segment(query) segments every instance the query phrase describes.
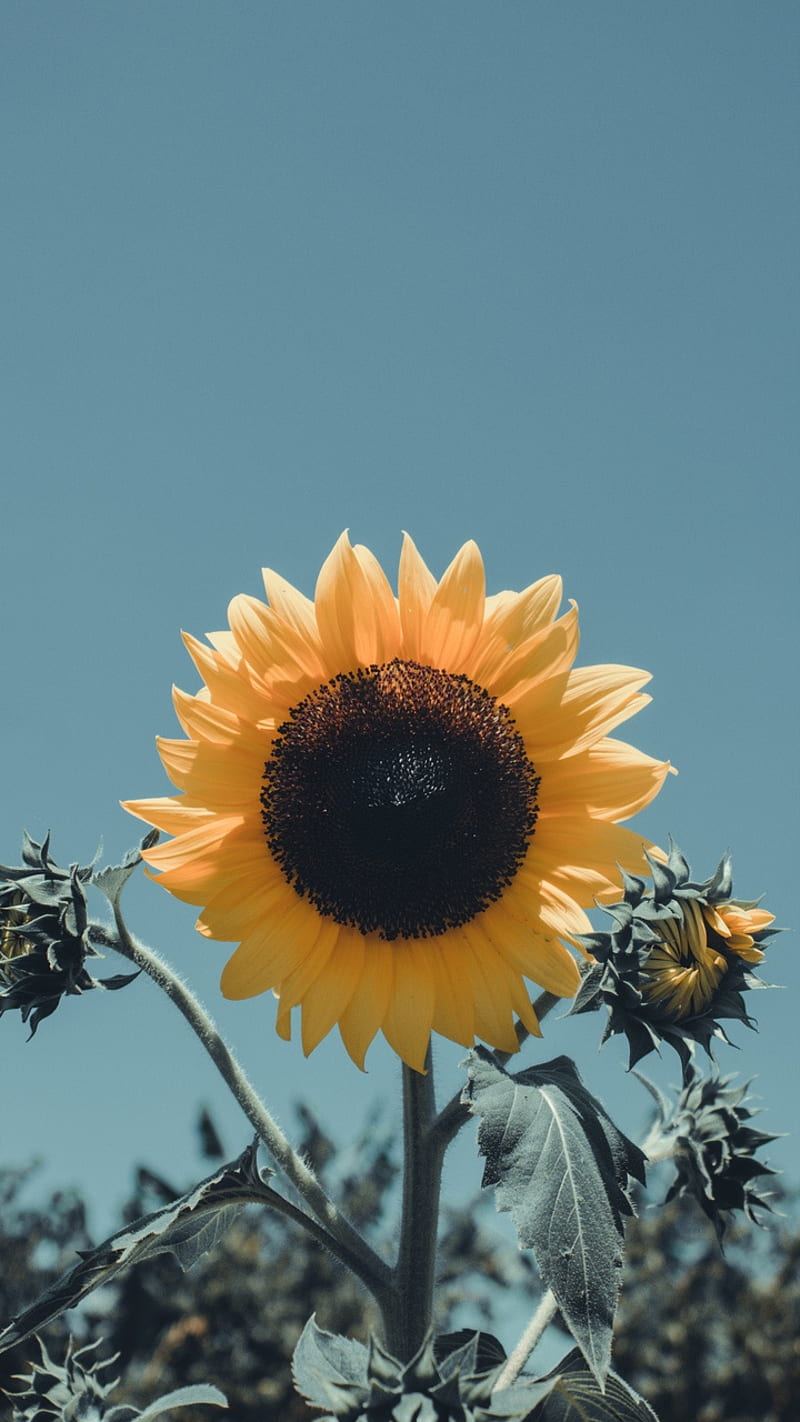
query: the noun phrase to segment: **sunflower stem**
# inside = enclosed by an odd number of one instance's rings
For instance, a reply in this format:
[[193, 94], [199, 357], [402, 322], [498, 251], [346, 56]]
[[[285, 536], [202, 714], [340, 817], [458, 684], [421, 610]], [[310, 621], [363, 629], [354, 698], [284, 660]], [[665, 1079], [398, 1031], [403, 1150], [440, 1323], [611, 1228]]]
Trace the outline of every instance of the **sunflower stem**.
[[541, 1299], [527, 1327], [506, 1362], [494, 1385], [497, 1390], [510, 1386], [516, 1379], [557, 1311], [557, 1302], [551, 1290], [547, 1290]]
[[429, 1047], [424, 1074], [403, 1065], [404, 1178], [400, 1240], [392, 1288], [380, 1299], [389, 1350], [400, 1360], [407, 1362], [420, 1347], [431, 1325], [441, 1177], [446, 1144], [433, 1130], [436, 1114], [433, 1072]]
[[[386, 1287], [391, 1271], [329, 1197], [311, 1169], [291, 1145], [263, 1103], [217, 1029], [212, 1019], [192, 993], [155, 952], [133, 938], [123, 920], [119, 905], [114, 904], [114, 913], [118, 938], [99, 925], [93, 925], [93, 938], [118, 952], [146, 973], [177, 1007], [202, 1044], [260, 1139], [285, 1177], [325, 1229], [314, 1227], [309, 1231], [350, 1269], [376, 1298]], [[292, 1216], [301, 1224], [305, 1219], [302, 1210]]]

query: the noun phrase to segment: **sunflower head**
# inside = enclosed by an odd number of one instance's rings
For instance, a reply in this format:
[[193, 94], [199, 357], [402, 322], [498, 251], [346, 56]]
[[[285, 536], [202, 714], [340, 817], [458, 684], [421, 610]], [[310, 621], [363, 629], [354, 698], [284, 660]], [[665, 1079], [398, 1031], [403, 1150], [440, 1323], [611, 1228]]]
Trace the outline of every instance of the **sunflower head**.
[[396, 595], [372, 553], [342, 536], [322, 567], [312, 602], [270, 569], [264, 572], [267, 603], [243, 595], [232, 599], [229, 630], [209, 636], [211, 647], [186, 639], [204, 684], [195, 696], [176, 692], [175, 707], [187, 739], [159, 741], [162, 760], [179, 793], [169, 798], [129, 802], [126, 808], [175, 837], [144, 855], [166, 889], [202, 909], [197, 926], [202, 935], [239, 944], [223, 972], [222, 990], [231, 999], [272, 991], [279, 997], [277, 1031], [290, 1035], [292, 1009], [301, 1008], [303, 1047], [308, 1053], [337, 1023], [347, 1050], [359, 1065], [379, 1030], [407, 1064], [422, 1070], [432, 1029], [467, 1046], [478, 1037], [503, 1050], [516, 1051], [515, 1017], [539, 1033], [525, 978], [559, 996], [571, 996], [580, 984], [575, 958], [565, 945], [590, 929], [585, 907], [619, 894], [619, 863], [634, 872], [646, 868], [641, 839], [618, 824], [653, 799], [670, 768], [607, 734], [645, 704], [646, 673], [618, 665], [574, 670], [578, 620], [574, 606], [560, 616], [561, 579], [547, 576], [520, 593], [486, 594], [483, 564], [475, 543], [465, 544], [437, 583], [409, 538], [404, 541]]
[[678, 1195], [688, 1195], [694, 1198], [712, 1222], [721, 1242], [730, 1212], [742, 1210], [754, 1223], [760, 1223], [757, 1210], [771, 1208], [766, 1197], [756, 1192], [758, 1177], [774, 1175], [772, 1169], [755, 1158], [757, 1151], [777, 1137], [757, 1130], [749, 1123], [759, 1108], [752, 1108], [748, 1084], [734, 1086], [732, 1076], [722, 1078], [716, 1073], [704, 1078], [690, 1068], [672, 1117], [661, 1124], [664, 1136], [672, 1142], [671, 1157], [676, 1169], [676, 1177], [667, 1195], [667, 1201]]
[[585, 1012], [606, 1004], [609, 1016], [603, 1039], [624, 1032], [629, 1040], [631, 1066], [666, 1040], [677, 1050], [687, 1071], [694, 1041], [709, 1051], [713, 1036], [728, 1040], [719, 1020], [736, 1018], [752, 1028], [755, 1024], [744, 1007], [743, 992], [766, 985], [752, 969], [764, 959], [763, 945], [777, 930], [771, 927], [775, 917], [751, 901], [733, 899], [730, 856], [724, 856], [713, 875], [704, 882], [693, 882], [687, 861], [674, 843], [666, 856], [647, 855], [653, 882], [625, 874], [623, 900], [607, 909], [615, 924], [611, 932], [587, 934], [582, 943], [595, 960], [587, 971], [571, 1013]]

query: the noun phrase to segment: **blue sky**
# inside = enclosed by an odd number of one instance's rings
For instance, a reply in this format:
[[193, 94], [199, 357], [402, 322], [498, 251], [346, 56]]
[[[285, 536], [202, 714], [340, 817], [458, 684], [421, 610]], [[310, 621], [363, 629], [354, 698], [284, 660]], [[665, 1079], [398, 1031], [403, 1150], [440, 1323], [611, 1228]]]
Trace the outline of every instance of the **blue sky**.
[[[52, 834], [61, 861], [90, 860], [101, 837], [112, 861], [139, 837], [117, 801], [168, 792], [152, 738], [176, 733], [169, 686], [197, 687], [178, 632], [219, 629], [235, 592], [258, 592], [264, 563], [311, 593], [319, 564], [345, 525], [394, 572], [404, 527], [439, 574], [466, 537], [479, 540], [493, 591], [558, 570], [582, 611], [582, 662], [625, 662], [652, 670], [654, 703], [625, 729], [630, 740], [680, 767], [637, 827], [660, 843], [672, 832], [703, 877], [730, 847], [740, 895], [764, 894], [781, 924], [797, 924], [798, 488], [798, 9], [791, 5], [590, 3], [211, 3], [207, 0], [132, 5], [6, 0], [1, 21], [3, 362], [1, 590], [4, 628], [0, 859], [17, 863], [20, 829]], [[89, 1189], [98, 1230], [109, 1226], [138, 1159], [182, 1184], [197, 1172], [192, 1118], [200, 1100], [213, 1105], [233, 1154], [249, 1136], [190, 1034], [145, 982], [122, 993], [67, 1003], [29, 1045], [16, 1018], [1, 1023], [5, 1161], [45, 1157], [49, 1179]], [[294, 1099], [308, 1099], [343, 1137], [376, 1097], [392, 1106], [400, 1094], [392, 1055], [378, 1043], [362, 1078], [334, 1036], [308, 1061], [274, 1037], [272, 999], [224, 1004], [216, 986], [228, 950], [196, 936], [191, 911], [144, 881], [128, 892], [130, 925], [196, 986], [286, 1126]], [[759, 994], [760, 1036], [733, 1029], [742, 1051], [720, 1050], [722, 1068], [756, 1076], [768, 1130], [792, 1132], [769, 1157], [799, 1180], [796, 995]], [[570, 1053], [624, 1128], [638, 1129], [647, 1107], [616, 1043], [596, 1054], [600, 1020], [549, 1021], [545, 1054]], [[771, 951], [767, 977], [797, 991], [797, 939], [786, 933]], [[454, 1157], [450, 1186], [464, 1193], [479, 1178], [469, 1142]], [[460, 1049], [441, 1048], [443, 1091], [455, 1088]], [[652, 1068], [662, 1084], [677, 1081], [677, 1062]]]

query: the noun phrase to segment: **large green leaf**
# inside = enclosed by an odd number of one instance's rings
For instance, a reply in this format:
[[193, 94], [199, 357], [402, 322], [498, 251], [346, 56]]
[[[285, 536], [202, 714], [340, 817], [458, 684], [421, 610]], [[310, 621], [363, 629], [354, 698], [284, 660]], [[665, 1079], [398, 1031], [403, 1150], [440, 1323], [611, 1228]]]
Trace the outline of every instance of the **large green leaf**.
[[644, 1181], [644, 1154], [614, 1126], [601, 1104], [585, 1088], [573, 1063], [565, 1056], [512, 1076], [500, 1067], [488, 1051], [479, 1046], [467, 1058], [468, 1083], [463, 1096], [471, 1112], [480, 1117], [478, 1145], [486, 1160], [482, 1185], [495, 1187], [497, 1209], [510, 1211], [522, 1247], [532, 1249], [543, 1281], [553, 1292], [563, 1317], [595, 1377], [602, 1383], [610, 1364], [612, 1326], [618, 1297], [625, 1217], [633, 1212], [628, 1190], [631, 1176]]

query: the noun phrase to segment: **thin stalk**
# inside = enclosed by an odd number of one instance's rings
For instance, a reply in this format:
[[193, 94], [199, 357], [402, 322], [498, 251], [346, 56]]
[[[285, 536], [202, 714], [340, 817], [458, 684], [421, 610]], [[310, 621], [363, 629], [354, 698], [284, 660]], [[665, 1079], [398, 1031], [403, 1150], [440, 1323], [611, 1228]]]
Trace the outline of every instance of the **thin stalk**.
[[547, 1290], [541, 1299], [527, 1327], [507, 1360], [495, 1384], [496, 1390], [510, 1386], [516, 1379], [557, 1311], [557, 1303], [552, 1291]]
[[424, 1075], [403, 1065], [403, 1109], [404, 1155], [403, 1195], [399, 1248], [391, 1289], [379, 1298], [384, 1318], [387, 1346], [399, 1360], [408, 1361], [420, 1347], [431, 1325], [441, 1177], [445, 1146], [433, 1130], [436, 1113], [432, 1063], [429, 1049]]
[[[97, 925], [96, 940], [114, 949], [145, 972], [177, 1007], [202, 1044], [249, 1121], [287, 1180], [324, 1227], [326, 1246], [356, 1274], [373, 1294], [385, 1289], [390, 1272], [387, 1266], [333, 1203], [310, 1168], [293, 1148], [261, 1100], [205, 1010], [187, 987], [157, 955], [132, 937], [125, 924], [118, 906], [113, 905], [118, 939]], [[305, 1217], [298, 1211], [301, 1224]]]

